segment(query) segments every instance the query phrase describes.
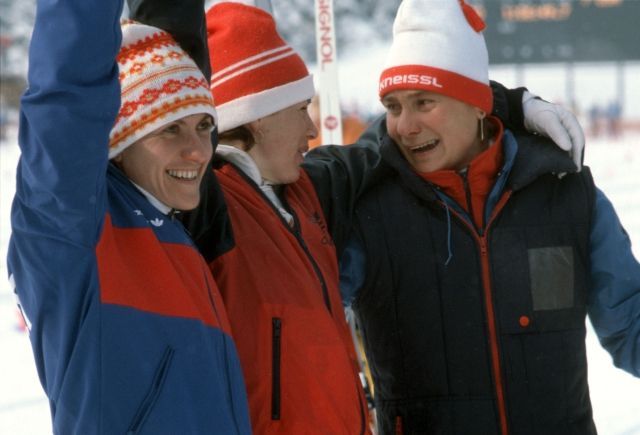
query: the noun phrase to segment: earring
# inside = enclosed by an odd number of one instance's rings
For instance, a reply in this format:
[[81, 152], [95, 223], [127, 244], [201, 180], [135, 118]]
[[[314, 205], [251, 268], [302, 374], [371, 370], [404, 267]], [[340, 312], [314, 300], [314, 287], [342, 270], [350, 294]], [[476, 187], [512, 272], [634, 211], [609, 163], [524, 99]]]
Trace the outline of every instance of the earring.
[[484, 142], [485, 138], [484, 137], [484, 117], [479, 120], [480, 125], [479, 128], [480, 132], [480, 136], [481, 142]]

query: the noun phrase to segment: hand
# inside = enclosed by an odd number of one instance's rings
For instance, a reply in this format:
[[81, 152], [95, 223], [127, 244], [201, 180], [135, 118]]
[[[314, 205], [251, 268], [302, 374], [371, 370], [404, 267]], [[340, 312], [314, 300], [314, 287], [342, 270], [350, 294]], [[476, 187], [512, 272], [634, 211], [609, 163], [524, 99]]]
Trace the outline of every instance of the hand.
[[524, 125], [527, 130], [531, 132], [535, 132], [550, 138], [562, 149], [568, 152], [572, 158], [579, 172], [582, 166], [582, 159], [585, 142], [584, 133], [578, 121], [573, 113], [561, 106], [547, 102], [537, 98], [532, 94], [525, 90], [523, 97], [523, 103]]

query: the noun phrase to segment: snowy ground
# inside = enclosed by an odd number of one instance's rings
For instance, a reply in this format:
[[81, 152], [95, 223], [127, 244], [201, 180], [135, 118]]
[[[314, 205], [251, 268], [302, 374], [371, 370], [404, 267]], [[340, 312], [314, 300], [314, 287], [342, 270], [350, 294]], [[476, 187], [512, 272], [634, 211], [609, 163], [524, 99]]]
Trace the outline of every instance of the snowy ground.
[[[14, 301], [5, 278], [7, 274], [5, 260], [10, 229], [9, 222], [10, 203], [15, 187], [15, 164], [19, 156], [13, 128], [4, 142], [0, 142], [0, 347], [2, 355], [0, 359], [0, 434], [23, 435], [34, 435], [51, 433], [48, 405], [38, 380], [27, 335], [18, 329]], [[640, 259], [640, 154], [640, 133], [629, 133], [616, 140], [604, 139], [589, 139], [585, 162], [591, 166], [597, 182], [614, 203], [623, 223], [635, 242], [635, 256]], [[592, 332], [589, 330], [588, 343], [591, 393], [596, 422], [601, 435], [640, 435], [640, 380], [614, 368], [608, 355], [600, 347]]]

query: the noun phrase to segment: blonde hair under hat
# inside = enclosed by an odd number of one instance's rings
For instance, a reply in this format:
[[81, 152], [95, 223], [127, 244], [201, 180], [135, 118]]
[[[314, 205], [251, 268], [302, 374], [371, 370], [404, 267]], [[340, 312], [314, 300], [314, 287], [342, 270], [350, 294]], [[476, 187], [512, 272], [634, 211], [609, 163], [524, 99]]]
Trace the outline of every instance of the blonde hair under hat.
[[117, 56], [121, 89], [121, 107], [114, 126], [110, 132], [109, 159], [113, 158], [139, 139], [167, 124], [193, 114], [208, 114], [217, 120], [217, 116], [207, 80], [190, 57], [176, 42], [170, 34], [160, 29], [130, 20], [122, 22], [122, 41], [121, 48]]
[[462, 0], [403, 0], [398, 10], [393, 27], [393, 42], [379, 81], [379, 94], [381, 98], [390, 92], [401, 89], [406, 90], [420, 89], [446, 95], [480, 108], [490, 114], [492, 107], [492, 94], [489, 83], [488, 72], [488, 54], [485, 41], [481, 32], [485, 26], [483, 21], [472, 8]]

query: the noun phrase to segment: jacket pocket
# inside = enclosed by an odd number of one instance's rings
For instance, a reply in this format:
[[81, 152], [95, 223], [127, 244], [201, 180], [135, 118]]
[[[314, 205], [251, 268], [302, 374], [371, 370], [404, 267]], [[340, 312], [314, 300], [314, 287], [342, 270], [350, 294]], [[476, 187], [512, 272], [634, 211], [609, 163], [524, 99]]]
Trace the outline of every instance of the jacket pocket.
[[534, 311], [569, 309], [574, 307], [574, 258], [572, 246], [553, 246], [532, 249], [528, 249], [528, 256], [531, 294]]
[[280, 420], [281, 404], [281, 340], [282, 326], [280, 318], [272, 318], [272, 389], [271, 412], [271, 416], [272, 420]]
[[136, 435], [140, 432], [152, 410], [159, 396], [168, 373], [175, 350], [168, 346], [167, 346], [158, 366], [151, 385], [144, 399], [138, 409], [127, 431], [127, 435]]

